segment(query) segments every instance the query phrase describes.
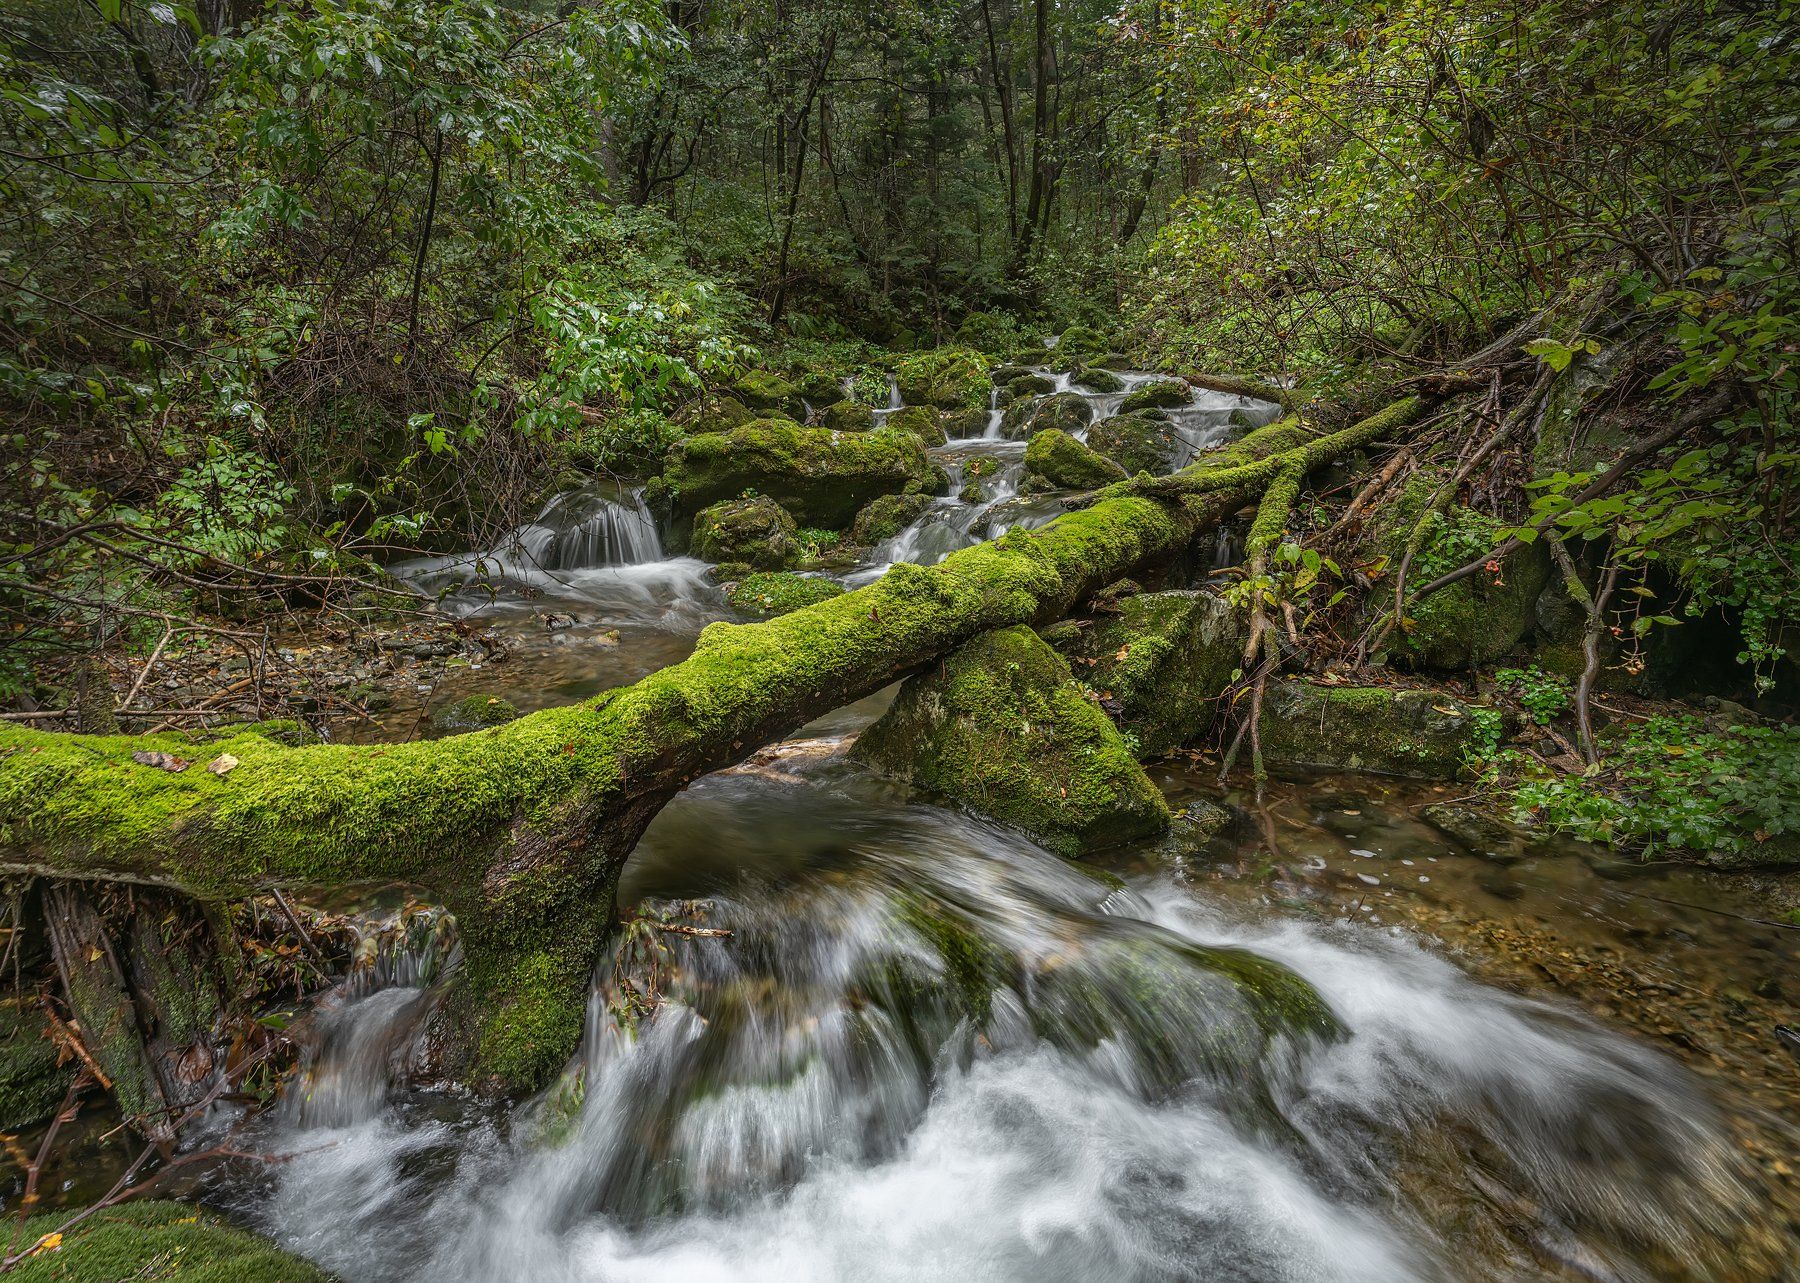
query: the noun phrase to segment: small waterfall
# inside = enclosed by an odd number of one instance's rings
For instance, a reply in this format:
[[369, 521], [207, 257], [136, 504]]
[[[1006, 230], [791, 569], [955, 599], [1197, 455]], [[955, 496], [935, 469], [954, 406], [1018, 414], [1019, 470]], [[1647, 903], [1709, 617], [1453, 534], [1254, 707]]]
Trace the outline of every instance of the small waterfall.
[[520, 528], [514, 536], [541, 569], [551, 571], [644, 564], [664, 559], [655, 523], [638, 490], [609, 493], [593, 490], [569, 491], [552, 499], [534, 523]]
[[897, 410], [904, 407], [896, 377], [890, 373], [888, 380], [889, 388], [889, 395], [885, 408], [890, 411]]
[[990, 392], [988, 416], [982, 439], [991, 440], [1003, 439], [1001, 429], [1004, 413], [999, 404], [999, 388], [992, 388]]

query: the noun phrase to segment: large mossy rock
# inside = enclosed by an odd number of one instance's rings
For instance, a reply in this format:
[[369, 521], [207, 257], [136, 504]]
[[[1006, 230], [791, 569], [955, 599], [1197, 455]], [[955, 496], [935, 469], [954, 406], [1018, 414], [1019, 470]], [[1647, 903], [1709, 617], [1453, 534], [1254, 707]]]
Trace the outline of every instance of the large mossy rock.
[[444, 734], [455, 734], [487, 729], [506, 724], [517, 719], [520, 713], [513, 703], [500, 696], [476, 692], [437, 708], [431, 715], [431, 723], [434, 730]]
[[891, 413], [882, 425], [889, 431], [906, 432], [918, 437], [926, 446], [941, 445], [947, 440], [947, 433], [941, 415], [926, 406], [914, 405], [904, 407]]
[[1106, 336], [1094, 327], [1079, 322], [1066, 327], [1060, 335], [1053, 351], [1056, 360], [1067, 367], [1084, 362], [1095, 362], [1109, 353], [1111, 345]]
[[694, 517], [690, 547], [694, 556], [716, 563], [741, 563], [759, 570], [780, 570], [796, 565], [802, 554], [796, 539], [797, 525], [792, 516], [771, 498], [760, 494], [749, 498], [725, 501], [706, 508]]
[[1047, 429], [1031, 436], [1025, 455], [1027, 482], [1034, 489], [1067, 489], [1090, 490], [1125, 478], [1127, 474], [1118, 464], [1085, 446], [1063, 431], [1056, 429]]
[[988, 361], [981, 353], [967, 347], [943, 347], [910, 355], [897, 362], [894, 375], [904, 403], [913, 406], [930, 406], [945, 410], [978, 407], [986, 404], [992, 388], [987, 371]]
[[852, 400], [840, 400], [826, 406], [819, 414], [819, 426], [835, 431], [854, 432], [867, 431], [873, 428], [875, 421], [874, 408]]
[[1105, 394], [1121, 392], [1125, 386], [1124, 380], [1113, 371], [1097, 366], [1084, 366], [1074, 371], [1073, 384], [1090, 392]]
[[1068, 664], [1028, 627], [1018, 626], [985, 633], [936, 666], [907, 680], [889, 712], [862, 734], [853, 751], [860, 760], [1024, 832], [1052, 851], [1071, 857], [1162, 832], [1170, 824], [1168, 807], [1109, 718], [1072, 676]]
[[804, 401], [800, 389], [779, 374], [763, 370], [753, 370], [739, 378], [732, 389], [736, 397], [752, 410], [766, 413], [778, 411], [792, 414], [803, 413]]
[[1141, 410], [1186, 407], [1193, 399], [1192, 389], [1182, 380], [1166, 379], [1145, 383], [1128, 394], [1121, 406], [1121, 414], [1131, 414]]
[[879, 544], [893, 537], [919, 517], [934, 501], [932, 496], [923, 494], [883, 495], [873, 500], [858, 513], [849, 531], [852, 544], [868, 547]]
[[755, 418], [754, 412], [741, 401], [730, 395], [714, 393], [705, 396], [687, 406], [675, 416], [674, 420], [687, 434], [727, 431]]
[[1114, 461], [1132, 475], [1142, 472], [1157, 474], [1166, 472], [1181, 443], [1171, 424], [1158, 413], [1151, 411], [1111, 417], [1094, 425], [1088, 432], [1086, 444]]
[[[126, 1283], [137, 1280], [161, 1280], [167, 1283], [331, 1283], [333, 1277], [307, 1261], [200, 1208], [171, 1201], [128, 1202], [102, 1211], [66, 1232], [54, 1248], [47, 1247], [18, 1265], [9, 1277], [27, 1283]], [[69, 1214], [52, 1212], [29, 1219], [18, 1239], [22, 1249], [58, 1230]]]
[[1244, 640], [1242, 621], [1217, 595], [1194, 591], [1167, 591], [1122, 597], [1111, 613], [1055, 625], [1045, 633], [1084, 682], [1099, 692], [1141, 759], [1166, 753], [1203, 733], [1213, 723], [1219, 695], [1230, 685], [1241, 662]]
[[1483, 741], [1482, 719], [1499, 717], [1497, 710], [1467, 703], [1440, 690], [1322, 685], [1296, 679], [1271, 681], [1266, 688], [1260, 732], [1263, 755], [1271, 762], [1322, 768], [1356, 770], [1429, 779], [1454, 779], [1463, 773], [1465, 757]]
[[830, 529], [845, 528], [859, 509], [879, 494], [933, 492], [943, 484], [943, 473], [929, 461], [923, 442], [912, 433], [882, 429], [864, 433], [837, 433], [781, 420], [756, 420], [726, 432], [684, 438], [671, 450], [663, 476], [670, 498], [672, 519], [678, 526], [712, 504], [751, 492], [770, 497], [807, 525]]
[[1025, 439], [1043, 431], [1055, 429], [1071, 435], [1085, 430], [1093, 416], [1093, 404], [1077, 393], [1065, 392], [1037, 399], [1017, 402], [1007, 408], [1002, 420], [1002, 434], [1012, 439]]
[[73, 1067], [61, 1064], [56, 1046], [48, 1039], [48, 1021], [37, 1004], [26, 1004], [15, 998], [0, 1002], [0, 1132], [17, 1132], [50, 1118], [57, 1110], [73, 1077]]

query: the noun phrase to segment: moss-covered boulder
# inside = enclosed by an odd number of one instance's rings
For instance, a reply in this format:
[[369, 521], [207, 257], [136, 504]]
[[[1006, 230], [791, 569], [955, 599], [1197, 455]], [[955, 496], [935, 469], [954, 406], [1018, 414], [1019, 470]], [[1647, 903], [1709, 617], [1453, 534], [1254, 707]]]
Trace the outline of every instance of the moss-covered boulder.
[[1182, 380], [1166, 379], [1148, 382], [1133, 390], [1122, 403], [1120, 413], [1127, 414], [1146, 409], [1178, 408], [1187, 406], [1192, 401], [1192, 389]]
[[740, 377], [731, 388], [736, 397], [752, 410], [766, 413], [776, 411], [792, 414], [803, 413], [803, 398], [799, 388], [780, 375], [766, 370], [753, 370]]
[[846, 398], [844, 372], [834, 369], [819, 368], [796, 371], [791, 380], [802, 399], [816, 408], [830, 405]]
[[991, 391], [987, 360], [981, 353], [967, 347], [942, 347], [910, 355], [897, 362], [894, 374], [902, 399], [907, 405], [932, 406], [941, 409], [973, 408], [985, 405]]
[[1118, 463], [1130, 476], [1142, 472], [1159, 474], [1167, 471], [1182, 443], [1171, 424], [1154, 411], [1109, 417], [1089, 428], [1086, 444]]
[[1007, 381], [1004, 387], [1016, 399], [1049, 394], [1055, 390], [1055, 382], [1050, 377], [1034, 372], [1028, 371]]
[[1095, 327], [1076, 322], [1063, 330], [1054, 349], [1056, 359], [1070, 367], [1083, 362], [1093, 362], [1110, 352], [1110, 343], [1106, 336]]
[[1002, 434], [1012, 439], [1024, 439], [1044, 430], [1055, 429], [1072, 435], [1086, 429], [1093, 416], [1093, 405], [1078, 393], [1065, 392], [1033, 400], [1017, 402], [1007, 408], [1002, 420]]
[[985, 633], [938, 665], [907, 680], [890, 711], [862, 734], [852, 752], [861, 760], [1025, 832], [1051, 850], [1070, 857], [1162, 832], [1169, 823], [1169, 809], [1108, 717], [1074, 679], [1066, 662], [1029, 628], [1019, 626]]
[[1006, 364], [994, 368], [989, 375], [993, 387], [1004, 387], [1019, 378], [1031, 375], [1035, 373], [1032, 367], [1021, 364]]
[[48, 1021], [38, 1005], [11, 998], [0, 1003], [0, 1132], [16, 1132], [46, 1120], [56, 1112], [73, 1077], [73, 1066], [60, 1064], [58, 1050], [48, 1038]]
[[1270, 682], [1265, 693], [1260, 736], [1264, 757], [1271, 762], [1325, 768], [1355, 770], [1431, 779], [1454, 779], [1463, 773], [1465, 759], [1483, 740], [1483, 722], [1501, 717], [1497, 710], [1465, 702], [1440, 690], [1322, 685], [1298, 679]]
[[772, 498], [808, 526], [842, 530], [874, 496], [890, 493], [933, 492], [944, 484], [942, 471], [933, 465], [917, 435], [883, 428], [864, 433], [837, 433], [781, 420], [755, 420], [730, 431], [685, 438], [671, 450], [663, 477], [670, 499], [672, 522], [678, 526], [714, 503], [752, 492]]
[[785, 572], [764, 572], [751, 575], [725, 586], [726, 597], [734, 609], [757, 618], [768, 618], [789, 613], [841, 594], [845, 591], [842, 585], [823, 577]]
[[1109, 614], [1056, 625], [1045, 633], [1084, 682], [1096, 690], [1141, 759], [1165, 753], [1200, 735], [1212, 724], [1220, 694], [1231, 684], [1243, 652], [1243, 627], [1237, 615], [1216, 595], [1189, 591], [1166, 591], [1117, 597]]
[[714, 392], [694, 401], [675, 416], [674, 421], [687, 433], [693, 434], [728, 430], [751, 420], [755, 415], [743, 402], [732, 396]]
[[879, 544], [896, 535], [932, 505], [933, 497], [922, 494], [883, 495], [873, 500], [858, 513], [849, 530], [852, 544], [869, 547]]
[[708, 507], [694, 517], [690, 547], [694, 556], [716, 563], [742, 563], [760, 570], [781, 570], [798, 563], [802, 552], [796, 539], [797, 522], [778, 504], [766, 496], [758, 495], [748, 498], [725, 501]]
[[850, 400], [840, 400], [826, 406], [819, 414], [818, 425], [834, 431], [855, 432], [872, 430], [875, 422], [875, 414], [872, 407]]
[[[989, 418], [989, 411], [984, 408], [943, 412], [939, 419], [946, 439], [979, 437], [985, 434]], [[939, 444], [942, 442], [930, 442], [930, 444]]]
[[1098, 366], [1084, 366], [1075, 371], [1073, 381], [1074, 385], [1090, 392], [1099, 393], [1117, 393], [1125, 388], [1124, 380], [1111, 370]]
[[1438, 802], [1419, 809], [1419, 818], [1472, 853], [1505, 864], [1515, 863], [1524, 857], [1529, 845], [1528, 835], [1499, 817], [1477, 807], [1457, 802]]
[[1119, 465], [1085, 446], [1063, 431], [1054, 428], [1041, 431], [1031, 437], [1025, 455], [1028, 487], [1039, 490], [1060, 488], [1086, 490], [1124, 479], [1127, 475]]
[[908, 405], [888, 415], [883, 425], [889, 431], [910, 433], [928, 446], [943, 444], [948, 438], [941, 416], [930, 407], [919, 405]]
[[52, 1242], [47, 1240], [68, 1218], [68, 1213], [50, 1213], [27, 1220], [19, 1239], [21, 1249], [43, 1240], [41, 1249], [17, 1266], [9, 1277], [31, 1283], [125, 1283], [130, 1280], [162, 1280], [171, 1283], [331, 1283], [332, 1277], [311, 1263], [198, 1207], [170, 1201], [128, 1202], [96, 1213]]
[[519, 711], [510, 701], [498, 696], [479, 693], [466, 696], [436, 709], [431, 716], [431, 723], [434, 730], [444, 734], [454, 734], [486, 729], [511, 722], [519, 716]]

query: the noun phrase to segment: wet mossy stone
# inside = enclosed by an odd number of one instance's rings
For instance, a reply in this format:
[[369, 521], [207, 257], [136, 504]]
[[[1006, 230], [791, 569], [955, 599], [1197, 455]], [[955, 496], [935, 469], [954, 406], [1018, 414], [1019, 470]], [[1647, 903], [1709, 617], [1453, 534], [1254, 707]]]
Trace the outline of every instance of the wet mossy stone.
[[946, 431], [940, 415], [928, 407], [920, 405], [910, 405], [895, 411], [887, 417], [883, 425], [889, 431], [910, 433], [928, 446], [943, 444], [947, 439]]
[[843, 529], [869, 500], [886, 493], [935, 492], [945, 484], [944, 473], [930, 461], [923, 442], [913, 433], [882, 428], [867, 433], [838, 433], [779, 420], [755, 420], [732, 430], [682, 439], [671, 451], [663, 477], [671, 497], [671, 521], [678, 525], [715, 503], [751, 492], [770, 497], [804, 524], [825, 529]]
[[1130, 476], [1142, 472], [1158, 474], [1166, 471], [1181, 443], [1172, 426], [1155, 411], [1110, 417], [1096, 424], [1087, 433], [1087, 445], [1117, 462]]
[[1091, 392], [1106, 394], [1122, 391], [1125, 385], [1123, 380], [1113, 371], [1097, 366], [1084, 366], [1076, 371], [1073, 380], [1075, 385]]
[[1044, 430], [1055, 429], [1072, 435], [1085, 429], [1093, 417], [1093, 405], [1078, 393], [1064, 392], [1034, 400], [1017, 402], [1008, 408], [1002, 420], [1002, 434], [1012, 439], [1024, 439]]
[[990, 378], [993, 385], [997, 387], [1004, 387], [1019, 378], [1032, 375], [1036, 372], [1029, 366], [1018, 364], [1009, 364], [996, 367], [991, 373]]
[[1260, 736], [1264, 757], [1271, 762], [1446, 780], [1463, 774], [1465, 758], [1481, 742], [1480, 714], [1484, 709], [1440, 690], [1321, 685], [1301, 680], [1270, 681], [1265, 691]]
[[844, 378], [841, 372], [833, 370], [815, 370], [795, 373], [793, 381], [800, 396], [814, 407], [827, 406], [845, 399]]
[[1028, 628], [1021, 626], [986, 632], [936, 666], [907, 680], [889, 711], [861, 735], [853, 755], [886, 772], [1024, 832], [1051, 850], [1069, 857], [1162, 833], [1169, 823], [1168, 807], [1111, 721], [1073, 677], [1066, 662]]
[[1007, 391], [1015, 398], [1022, 398], [1050, 394], [1055, 390], [1055, 381], [1044, 375], [1028, 371], [1009, 380], [1005, 385]]
[[57, 1111], [73, 1078], [73, 1067], [59, 1064], [58, 1048], [47, 1038], [48, 1022], [39, 1006], [12, 998], [0, 1003], [0, 1131], [16, 1132], [48, 1119]]
[[469, 695], [434, 710], [431, 719], [432, 727], [441, 733], [452, 734], [488, 729], [516, 720], [520, 713], [512, 703], [502, 697], [480, 693]]
[[693, 434], [728, 430], [752, 419], [754, 415], [751, 409], [735, 397], [723, 394], [710, 394], [689, 405], [676, 416], [675, 421], [685, 432]]
[[759, 618], [769, 618], [790, 613], [846, 592], [843, 586], [830, 579], [787, 572], [761, 572], [725, 586], [726, 597], [735, 610]]
[[1126, 473], [1117, 464], [1085, 446], [1063, 431], [1052, 428], [1037, 433], [1031, 437], [1025, 455], [1025, 463], [1028, 481], [1035, 489], [1066, 489], [1089, 490], [1125, 479]]
[[1063, 330], [1053, 351], [1057, 361], [1071, 364], [1093, 360], [1107, 354], [1111, 346], [1104, 334], [1094, 327], [1078, 323], [1069, 326]]
[[1183, 380], [1163, 379], [1147, 383], [1130, 392], [1121, 406], [1121, 414], [1130, 414], [1138, 410], [1175, 408], [1186, 407], [1192, 401], [1192, 390]]
[[819, 425], [833, 431], [854, 432], [867, 431], [873, 428], [875, 420], [874, 410], [868, 406], [852, 400], [840, 400], [826, 406], [819, 414]]
[[932, 505], [934, 499], [930, 495], [914, 494], [910, 495], [885, 495], [873, 500], [858, 513], [850, 529], [851, 542], [862, 546], [873, 546], [895, 536]]
[[[939, 417], [946, 439], [978, 437], [984, 435], [989, 417], [988, 409], [967, 409], [945, 412]], [[942, 442], [929, 442], [936, 445]]]
[[1141, 759], [1164, 754], [1201, 734], [1212, 724], [1220, 694], [1230, 685], [1241, 662], [1244, 629], [1235, 613], [1216, 595], [1189, 591], [1167, 591], [1115, 597], [1110, 612], [1053, 633], [1056, 645], [1082, 680], [1098, 692]]
[[778, 374], [764, 370], [753, 370], [740, 377], [733, 386], [733, 393], [748, 407], [758, 412], [780, 411], [796, 414], [803, 409], [801, 391], [792, 383]]
[[910, 406], [931, 406], [940, 409], [978, 408], [986, 403], [991, 390], [987, 358], [970, 347], [942, 347], [906, 356], [896, 363], [894, 377], [904, 403]]
[[1493, 814], [1465, 804], [1445, 802], [1423, 806], [1419, 812], [1419, 818], [1472, 853], [1505, 864], [1515, 863], [1524, 856], [1528, 843], [1527, 835]]
[[763, 495], [717, 503], [694, 516], [691, 544], [693, 555], [707, 561], [722, 563], [742, 563], [760, 570], [785, 570], [798, 562], [802, 554], [796, 539], [797, 523], [780, 505]]
[[[333, 1277], [304, 1259], [284, 1251], [266, 1239], [237, 1228], [210, 1211], [173, 1201], [126, 1202], [103, 1210], [64, 1233], [58, 1246], [30, 1255], [9, 1277], [34, 1283], [126, 1283], [133, 1280], [162, 1280], [168, 1283], [330, 1283]], [[22, 1249], [53, 1233], [69, 1218], [67, 1212], [54, 1212], [30, 1218], [18, 1238]]]

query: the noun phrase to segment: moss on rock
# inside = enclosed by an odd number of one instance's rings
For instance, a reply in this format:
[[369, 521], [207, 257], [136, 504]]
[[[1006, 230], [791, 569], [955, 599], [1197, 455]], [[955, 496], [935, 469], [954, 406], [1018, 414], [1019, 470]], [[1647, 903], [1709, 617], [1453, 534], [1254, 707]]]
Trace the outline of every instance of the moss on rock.
[[725, 501], [708, 507], [694, 517], [691, 544], [693, 555], [713, 563], [742, 563], [759, 570], [783, 570], [797, 564], [802, 554], [796, 539], [797, 523], [781, 506], [767, 496], [761, 496]]
[[434, 729], [441, 733], [452, 734], [486, 729], [512, 721], [519, 716], [518, 710], [510, 701], [498, 696], [477, 693], [466, 696], [446, 705], [441, 706], [432, 713], [431, 722]]
[[830, 529], [843, 529], [865, 503], [880, 494], [935, 491], [943, 474], [931, 462], [920, 439], [912, 433], [884, 428], [865, 433], [838, 433], [779, 420], [756, 420], [730, 431], [686, 438], [672, 449], [663, 477], [672, 496], [672, 516], [678, 522], [724, 499], [736, 498], [749, 491], [770, 497], [805, 524]]
[[850, 539], [855, 544], [867, 547], [876, 545], [896, 535], [932, 505], [933, 497], [922, 494], [883, 495], [873, 500], [858, 513], [850, 529]]
[[[124, 1283], [128, 1280], [162, 1280], [177, 1283], [331, 1283], [332, 1276], [307, 1261], [200, 1208], [169, 1201], [129, 1202], [102, 1210], [65, 1233], [55, 1246], [47, 1246], [18, 1265], [10, 1277], [30, 1283]], [[57, 1231], [69, 1214], [50, 1213], [27, 1220], [19, 1240], [24, 1247]]]
[[791, 414], [800, 413], [803, 409], [803, 400], [799, 388], [780, 375], [766, 370], [753, 370], [741, 376], [733, 386], [733, 392], [749, 409], [762, 412], [779, 411]]
[[1187, 406], [1192, 400], [1192, 389], [1184, 381], [1172, 379], [1162, 379], [1143, 384], [1128, 394], [1121, 406], [1120, 413], [1128, 415], [1144, 409], [1178, 408]]
[[1025, 456], [1028, 483], [1039, 490], [1061, 488], [1087, 490], [1125, 479], [1127, 474], [1113, 461], [1088, 448], [1061, 430], [1052, 428], [1037, 433], [1031, 437]]
[[1166, 472], [1181, 443], [1171, 424], [1158, 413], [1153, 411], [1111, 417], [1094, 425], [1087, 433], [1087, 445], [1116, 462], [1129, 474], [1145, 473], [1158, 474]]
[[1081, 323], [1074, 323], [1065, 328], [1058, 338], [1054, 353], [1057, 360], [1071, 365], [1085, 361], [1094, 361], [1106, 355], [1110, 350], [1110, 342], [1104, 334], [1095, 327]]
[[1025, 439], [1041, 431], [1056, 429], [1072, 435], [1086, 428], [1093, 416], [1093, 405], [1078, 393], [1064, 392], [1034, 400], [1020, 401], [1008, 407], [1002, 419], [1002, 433], [1012, 439]]
[[1483, 714], [1497, 718], [1498, 713], [1437, 690], [1322, 685], [1300, 680], [1270, 681], [1265, 692], [1260, 734], [1263, 754], [1270, 762], [1435, 779], [1454, 779], [1463, 773], [1466, 756], [1481, 743]]
[[1099, 692], [1142, 758], [1166, 753], [1202, 733], [1212, 724], [1218, 697], [1230, 684], [1244, 649], [1241, 622], [1219, 597], [1202, 592], [1168, 591], [1122, 596], [1114, 602], [1115, 613], [1098, 616], [1076, 628], [1059, 627], [1055, 642], [1082, 680]]
[[967, 347], [941, 347], [906, 356], [897, 362], [894, 374], [903, 402], [910, 406], [929, 406], [941, 409], [977, 408], [985, 404], [991, 391], [986, 358], [979, 352]]
[[14, 1132], [50, 1118], [56, 1112], [73, 1077], [73, 1067], [60, 1064], [57, 1049], [47, 1036], [48, 1022], [39, 1006], [15, 998], [0, 1002], [0, 1131]]
[[929, 407], [913, 405], [901, 408], [888, 416], [883, 425], [886, 430], [911, 433], [928, 446], [943, 444], [947, 439], [946, 430], [940, 416]]
[[1090, 392], [1106, 394], [1121, 392], [1125, 386], [1124, 380], [1112, 371], [1100, 366], [1090, 365], [1081, 367], [1074, 372], [1073, 381], [1075, 385]]
[[754, 574], [725, 587], [727, 599], [736, 610], [760, 618], [769, 618], [789, 613], [845, 593], [843, 586], [830, 579], [787, 572], [766, 572]]
[[736, 398], [725, 394], [709, 394], [693, 403], [676, 416], [675, 421], [686, 433], [696, 434], [729, 430], [751, 420], [755, 416], [749, 407]]
[[1012, 627], [983, 634], [934, 668], [907, 680], [890, 711], [863, 733], [853, 751], [858, 758], [1023, 831], [1053, 851], [1071, 856], [1159, 833], [1169, 825], [1169, 809], [1109, 719], [1074, 680], [1067, 663], [1027, 627]]
[[875, 422], [874, 411], [871, 407], [852, 400], [839, 400], [826, 406], [819, 414], [819, 425], [830, 430], [844, 432], [858, 432], [871, 430]]

